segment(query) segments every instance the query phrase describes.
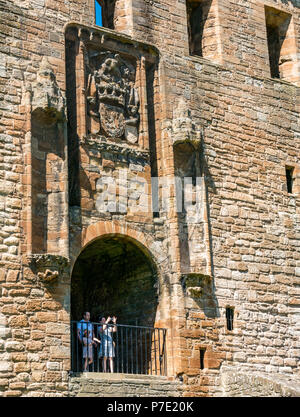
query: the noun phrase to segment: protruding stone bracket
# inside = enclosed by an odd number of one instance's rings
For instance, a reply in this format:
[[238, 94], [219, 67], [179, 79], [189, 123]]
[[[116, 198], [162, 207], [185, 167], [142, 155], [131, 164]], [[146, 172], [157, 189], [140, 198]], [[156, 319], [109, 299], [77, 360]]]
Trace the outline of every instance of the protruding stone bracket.
[[195, 150], [199, 149], [201, 142], [201, 129], [193, 121], [190, 109], [188, 107], [187, 103], [182, 99], [178, 104], [178, 105], [173, 114], [172, 129], [172, 141], [174, 146], [179, 143], [188, 142], [192, 144]]
[[69, 259], [59, 255], [51, 254], [32, 254], [26, 256], [26, 262], [31, 269], [37, 276], [40, 281], [44, 283], [51, 283], [57, 281], [58, 277], [69, 273], [70, 263]]
[[122, 155], [127, 158], [136, 158], [141, 159], [145, 161], [150, 161], [150, 155], [149, 151], [135, 148], [131, 148], [128, 146], [120, 144], [107, 143], [106, 138], [99, 135], [90, 135], [82, 138], [79, 142], [81, 145], [85, 145], [96, 146], [99, 152], [108, 152], [117, 155], [121, 156]]
[[181, 282], [187, 296], [189, 296], [193, 298], [201, 298], [203, 294], [204, 290], [205, 287], [211, 283], [212, 279], [210, 275], [208, 275], [201, 273], [190, 273], [186, 274], [181, 275]]
[[137, 57], [144, 55], [148, 63], [149, 62], [157, 62], [159, 51], [155, 45], [153, 44], [135, 40], [131, 37], [123, 33], [121, 33], [111, 29], [97, 26], [86, 26], [78, 22], [72, 21], [65, 26], [66, 37], [73, 40], [77, 37], [84, 42], [94, 41], [96, 45], [99, 41], [102, 44], [107, 44], [108, 48], [112, 48], [114, 50], [114, 45], [119, 45], [118, 50], [119, 48], [121, 53], [123, 49], [126, 52], [131, 46], [136, 52]]
[[50, 125], [57, 122], [63, 122], [65, 119], [65, 99], [57, 83], [54, 71], [53, 70], [46, 58], [42, 62], [38, 72], [36, 81], [29, 87], [31, 91], [31, 112], [36, 114], [35, 115], [40, 119], [43, 124]]

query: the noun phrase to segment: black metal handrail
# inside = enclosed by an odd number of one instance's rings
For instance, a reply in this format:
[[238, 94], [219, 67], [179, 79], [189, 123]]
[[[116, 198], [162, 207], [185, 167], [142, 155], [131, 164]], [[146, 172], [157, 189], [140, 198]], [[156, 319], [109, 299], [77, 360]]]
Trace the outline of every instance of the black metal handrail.
[[100, 323], [80, 321], [72, 321], [71, 326], [72, 372], [110, 372], [151, 375], [167, 375], [166, 340], [166, 329], [162, 328], [154, 328], [145, 326], [114, 324], [109, 324], [104, 326]]

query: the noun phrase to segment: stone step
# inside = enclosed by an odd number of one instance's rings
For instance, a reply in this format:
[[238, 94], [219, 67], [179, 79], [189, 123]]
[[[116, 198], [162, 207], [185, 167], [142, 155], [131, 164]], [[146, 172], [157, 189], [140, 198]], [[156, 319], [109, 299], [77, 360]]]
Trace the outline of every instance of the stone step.
[[164, 376], [126, 374], [108, 373], [99, 373], [88, 372], [73, 374], [70, 378], [70, 390], [72, 396], [98, 396], [105, 397], [118, 396], [122, 397], [127, 396], [136, 396], [140, 397], [155, 396], [161, 397], [164, 396], [172, 397], [180, 396], [180, 383], [173, 378]]
[[122, 380], [126, 379], [127, 380], [132, 380], [157, 381], [172, 381], [175, 379], [172, 377], [163, 376], [157, 375], [132, 374], [118, 373], [113, 373], [91, 372], [81, 372], [79, 373], [74, 373], [73, 372], [72, 377], [79, 377], [84, 379], [89, 378], [87, 379], [91, 378], [96, 380], [98, 379], [111, 381]]

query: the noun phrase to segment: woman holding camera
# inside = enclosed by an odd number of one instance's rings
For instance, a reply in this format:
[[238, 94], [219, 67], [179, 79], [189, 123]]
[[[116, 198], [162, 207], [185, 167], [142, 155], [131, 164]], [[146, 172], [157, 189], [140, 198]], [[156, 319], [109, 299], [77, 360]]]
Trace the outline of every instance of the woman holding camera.
[[114, 315], [111, 319], [110, 315], [106, 320], [103, 316], [100, 321], [102, 323], [98, 327], [98, 333], [101, 339], [101, 343], [99, 351], [99, 357], [103, 357], [102, 366], [103, 372], [107, 372], [107, 359], [109, 359], [110, 367], [110, 372], [113, 372], [113, 359], [115, 356], [115, 352], [113, 338], [113, 333], [117, 331], [116, 323], [117, 319]]

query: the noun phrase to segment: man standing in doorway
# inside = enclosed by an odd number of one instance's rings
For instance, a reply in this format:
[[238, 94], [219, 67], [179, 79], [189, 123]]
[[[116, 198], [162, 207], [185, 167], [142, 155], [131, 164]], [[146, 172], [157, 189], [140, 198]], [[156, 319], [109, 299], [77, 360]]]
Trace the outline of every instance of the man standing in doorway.
[[84, 312], [82, 320], [78, 322], [77, 327], [77, 335], [80, 343], [83, 344], [82, 354], [84, 361], [84, 371], [87, 371], [87, 361], [89, 357], [89, 364], [93, 363], [93, 344], [96, 344], [93, 340], [95, 336], [94, 335], [93, 325], [90, 321], [90, 312]]

